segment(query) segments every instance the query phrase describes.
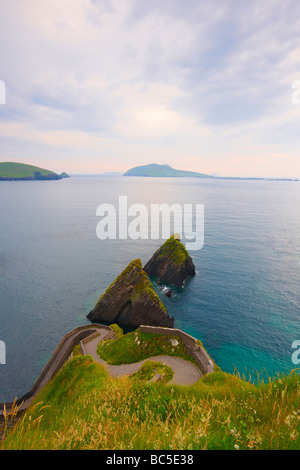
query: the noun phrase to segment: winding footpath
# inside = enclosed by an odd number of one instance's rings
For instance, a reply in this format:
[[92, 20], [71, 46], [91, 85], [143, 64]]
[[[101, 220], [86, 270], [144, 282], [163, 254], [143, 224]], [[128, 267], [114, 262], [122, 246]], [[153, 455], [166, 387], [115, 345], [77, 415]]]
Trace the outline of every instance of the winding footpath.
[[174, 356], [161, 355], [150, 357], [136, 363], [117, 365], [112, 365], [108, 364], [97, 355], [97, 347], [99, 343], [104, 337], [100, 333], [92, 338], [84, 341], [84, 353], [92, 356], [95, 361], [103, 365], [105, 365], [110, 375], [114, 377], [119, 377], [125, 374], [130, 375], [137, 372], [143, 364], [145, 362], [149, 360], [164, 363], [172, 369], [174, 373], [173, 378], [168, 382], [169, 384], [186, 385], [191, 385], [198, 381], [202, 376], [200, 369], [194, 364], [181, 358]]
[[[75, 345], [80, 344], [81, 352], [86, 355], [91, 355], [95, 361], [106, 367], [109, 374], [114, 377], [119, 377], [125, 374], [130, 375], [137, 372], [145, 361], [150, 360], [164, 363], [172, 369], [174, 373], [173, 378], [167, 383], [182, 385], [191, 385], [198, 381], [202, 376], [200, 369], [194, 364], [179, 357], [162, 355], [151, 357], [136, 363], [119, 365], [110, 365], [100, 358], [97, 353], [97, 347], [100, 341], [104, 339], [115, 339], [115, 334], [111, 328], [103, 325], [94, 324], [79, 327], [64, 336], [57, 347], [43, 370], [31, 389], [21, 397], [17, 399], [15, 403], [18, 408], [18, 418], [28, 408], [34, 398], [39, 392], [56, 374], [70, 357]], [[13, 403], [0, 403], [0, 430], [1, 428], [1, 420], [3, 421], [5, 412], [7, 413], [12, 409]]]

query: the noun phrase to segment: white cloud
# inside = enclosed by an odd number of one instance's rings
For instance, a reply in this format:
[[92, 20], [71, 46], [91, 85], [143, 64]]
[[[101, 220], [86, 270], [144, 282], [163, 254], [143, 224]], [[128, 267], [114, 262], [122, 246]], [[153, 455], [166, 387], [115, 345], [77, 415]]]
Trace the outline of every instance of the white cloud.
[[[2, 66], [0, 79], [5, 81], [7, 88], [7, 104], [0, 108], [1, 159], [11, 155], [19, 161], [42, 150], [56, 161], [66, 156], [68, 166], [79, 168], [84, 148], [89, 152], [90, 168], [94, 157], [95, 167], [106, 166], [109, 154], [111, 164], [122, 168], [151, 157], [154, 147], [158, 158], [163, 163], [177, 161], [184, 168], [184, 161], [198, 171], [212, 170], [220, 174], [236, 173], [243, 169], [237, 162], [242, 161], [247, 174], [267, 173], [268, 165], [276, 153], [277, 168], [281, 161], [280, 172], [287, 166], [286, 172], [300, 174], [297, 153], [300, 107], [291, 103], [291, 83], [299, 78], [299, 3], [295, 0], [240, 3], [232, 0], [202, 2], [198, 0], [151, 0], [144, 2], [137, 0], [57, 0], [37, 2], [33, 0], [2, 1], [0, 24], [1, 37], [0, 60]], [[75, 155], [73, 164], [68, 155]], [[257, 163], [261, 157], [261, 170]]]

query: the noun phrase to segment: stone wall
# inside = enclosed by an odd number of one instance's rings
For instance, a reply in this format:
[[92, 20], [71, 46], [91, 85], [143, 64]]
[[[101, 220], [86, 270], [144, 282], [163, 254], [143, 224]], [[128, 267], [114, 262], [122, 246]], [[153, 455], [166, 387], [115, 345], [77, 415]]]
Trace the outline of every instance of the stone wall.
[[[83, 338], [79, 343], [81, 352], [84, 355], [86, 355], [85, 343], [91, 341], [94, 337], [99, 336], [99, 332], [97, 331], [91, 335], [88, 336]], [[112, 328], [108, 326], [104, 325], [101, 325], [101, 328], [104, 329], [108, 330], [108, 334], [105, 336], [105, 340], [116, 339], [116, 336]]]
[[[98, 328], [109, 330], [108, 333], [113, 330], [108, 326], [94, 324], [92, 325], [87, 325], [79, 327], [66, 334], [61, 340], [51, 357], [39, 376], [31, 389], [16, 401], [16, 405], [20, 407], [19, 412], [23, 412], [29, 405], [34, 397], [48, 381], [52, 379], [54, 376], [61, 368], [69, 357], [72, 352], [73, 348], [85, 338], [97, 332]], [[11, 401], [6, 403], [0, 403], [0, 419], [2, 413], [5, 408], [8, 410], [12, 407], [13, 403]]]
[[206, 374], [214, 372], [214, 363], [205, 350], [202, 346], [200, 346], [196, 339], [189, 335], [178, 329], [160, 327], [156, 327], [141, 325], [140, 330], [141, 332], [157, 334], [168, 336], [178, 336], [181, 340], [185, 348], [187, 353], [195, 360], [197, 364], [200, 368], [203, 373]]

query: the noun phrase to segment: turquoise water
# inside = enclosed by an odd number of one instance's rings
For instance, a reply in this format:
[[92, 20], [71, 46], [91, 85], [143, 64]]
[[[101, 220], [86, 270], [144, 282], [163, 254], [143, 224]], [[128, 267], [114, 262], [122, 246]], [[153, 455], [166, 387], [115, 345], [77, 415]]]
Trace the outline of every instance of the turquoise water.
[[128, 196], [128, 204], [141, 203], [149, 207], [153, 203], [205, 204], [205, 237], [203, 249], [190, 252], [196, 267], [197, 275], [187, 283], [185, 290], [169, 298], [159, 292], [171, 316], [175, 317], [175, 326], [200, 339], [209, 353], [222, 369], [229, 372], [250, 373], [252, 377], [259, 372], [273, 376], [280, 372], [288, 373], [295, 367], [291, 359], [293, 341], [300, 340], [299, 316], [300, 294], [300, 183], [279, 181], [204, 180], [183, 178], [76, 177], [66, 180], [37, 182], [0, 182], [0, 340], [6, 344], [6, 365], [0, 365], [0, 401], [7, 401], [26, 392], [33, 384], [63, 335], [77, 326], [90, 323], [85, 317], [104, 290], [132, 259], [140, 258], [145, 264], [162, 242], [158, 240], [99, 240], [96, 235], [97, 218], [96, 209], [101, 203], [111, 203], [118, 207], [119, 195]]

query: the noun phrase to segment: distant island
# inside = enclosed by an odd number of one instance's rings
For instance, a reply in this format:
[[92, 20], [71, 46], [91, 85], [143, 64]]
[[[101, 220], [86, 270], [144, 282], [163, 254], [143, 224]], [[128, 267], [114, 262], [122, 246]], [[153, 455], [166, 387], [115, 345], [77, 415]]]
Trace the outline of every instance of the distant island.
[[299, 181], [299, 178], [292, 178], [250, 177], [243, 177], [229, 176], [225, 177], [219, 176], [215, 173], [210, 174], [210, 175], [202, 173], [190, 171], [181, 170], [173, 169], [170, 165], [166, 164], [161, 165], [159, 164], [153, 163], [151, 164], [139, 166], [132, 168], [124, 173], [123, 176], [151, 177], [189, 177], [204, 178], [208, 178], [216, 180], [253, 180], [286, 181]]
[[13, 162], [0, 162], [0, 181], [5, 181], [36, 180], [59, 180], [65, 178], [69, 178], [68, 174], [64, 172], [60, 174], [60, 175], [52, 171], [34, 166], [26, 164]]
[[212, 176], [206, 174], [189, 171], [179, 170], [173, 168], [167, 164], [161, 165], [153, 163], [148, 165], [138, 166], [131, 169], [126, 172], [123, 176], [133, 176], [156, 177], [190, 177], [207, 178], [211, 178]]

